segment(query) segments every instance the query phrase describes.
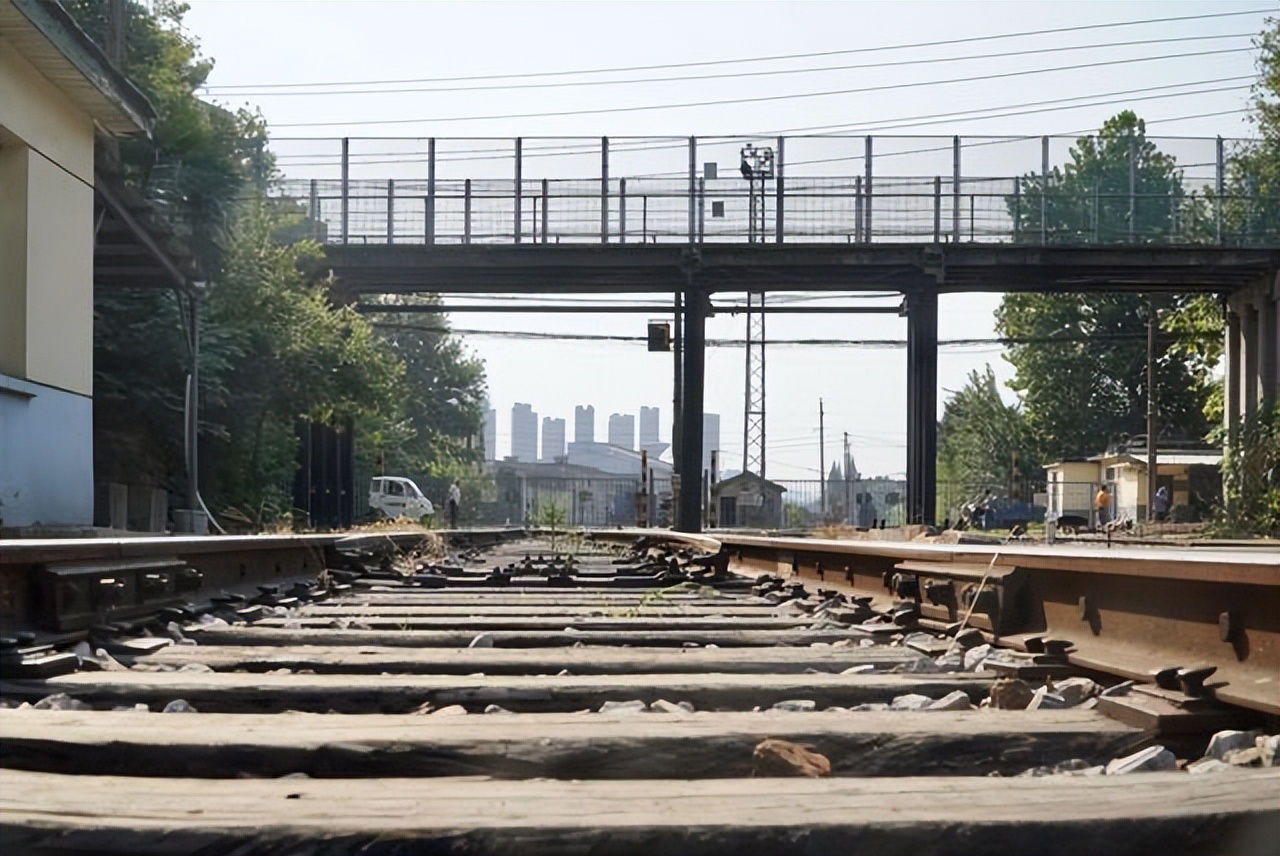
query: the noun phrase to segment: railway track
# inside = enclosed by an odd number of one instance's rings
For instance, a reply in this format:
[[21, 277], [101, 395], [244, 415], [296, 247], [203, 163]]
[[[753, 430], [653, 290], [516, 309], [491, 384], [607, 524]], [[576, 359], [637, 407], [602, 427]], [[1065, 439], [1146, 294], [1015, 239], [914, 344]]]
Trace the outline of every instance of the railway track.
[[[132, 612], [131, 620], [9, 641], [0, 669], [0, 830], [6, 853], [829, 853], [996, 854], [1274, 853], [1280, 837], [1280, 769], [1247, 767], [1241, 750], [1274, 756], [1274, 745], [1247, 733], [1219, 739], [1214, 752], [1231, 762], [1200, 762], [1212, 732], [1231, 727], [1277, 733], [1267, 712], [1143, 684], [1072, 659], [1075, 646], [1016, 632], [1013, 651], [992, 647], [1001, 616], [971, 608], [957, 623], [924, 596], [929, 570], [883, 580], [884, 555], [847, 577], [785, 543], [770, 557], [762, 543], [732, 545], [733, 559], [710, 540], [585, 546], [563, 556], [540, 541], [516, 541], [431, 557], [415, 554], [390, 561], [367, 543], [326, 548], [322, 572], [218, 597]], [[64, 623], [35, 603], [48, 627]], [[881, 581], [873, 596], [858, 583]]]

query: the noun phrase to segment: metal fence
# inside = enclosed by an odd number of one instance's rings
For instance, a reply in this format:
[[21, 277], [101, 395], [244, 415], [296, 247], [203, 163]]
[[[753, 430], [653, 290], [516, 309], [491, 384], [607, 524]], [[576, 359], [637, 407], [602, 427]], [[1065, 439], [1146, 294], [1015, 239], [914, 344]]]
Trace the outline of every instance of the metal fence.
[[[1127, 157], [1088, 180], [1063, 171], [1073, 149], [1094, 138], [1037, 137], [873, 137], [501, 139], [407, 139], [273, 140], [280, 175], [273, 193], [294, 201], [321, 239], [333, 243], [532, 243], [879, 242], [1174, 243], [1270, 244], [1280, 237], [1280, 194], [1257, 192], [1239, 163], [1253, 142], [1215, 138], [1136, 138]], [[740, 148], [747, 144], [774, 149], [772, 171], [764, 177], [740, 173]], [[1174, 163], [1173, 172], [1156, 166], [1144, 142]]]

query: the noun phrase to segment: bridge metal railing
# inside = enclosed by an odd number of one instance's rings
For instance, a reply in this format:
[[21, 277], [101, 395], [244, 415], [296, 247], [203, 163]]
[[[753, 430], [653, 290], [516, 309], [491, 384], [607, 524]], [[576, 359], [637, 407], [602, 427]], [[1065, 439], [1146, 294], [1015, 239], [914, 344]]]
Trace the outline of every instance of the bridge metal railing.
[[[1249, 174], [1254, 141], [1216, 138], [1150, 138], [1138, 134], [1126, 143], [1100, 143], [1094, 138], [958, 138], [844, 137], [449, 140], [273, 140], [280, 174], [272, 193], [293, 201], [323, 242], [368, 244], [719, 243], [1015, 242], [1045, 244], [1201, 243], [1256, 246], [1280, 244], [1280, 188]], [[747, 143], [774, 153], [770, 175], [747, 177], [740, 169], [740, 151]], [[1091, 167], [1068, 166], [1082, 149]]]

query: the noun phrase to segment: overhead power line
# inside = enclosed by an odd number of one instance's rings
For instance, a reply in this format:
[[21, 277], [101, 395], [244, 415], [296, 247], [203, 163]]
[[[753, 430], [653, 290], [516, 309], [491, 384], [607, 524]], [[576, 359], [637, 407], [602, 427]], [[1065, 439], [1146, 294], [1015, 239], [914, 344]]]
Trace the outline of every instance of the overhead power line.
[[1129, 65], [1137, 63], [1248, 52], [1250, 47], [1179, 53], [1013, 71], [938, 80], [896, 83], [814, 92], [718, 99], [705, 101], [595, 108], [575, 110], [405, 119], [272, 123], [276, 128], [291, 127], [377, 126], [410, 124], [504, 120], [612, 114], [784, 101], [808, 98], [890, 91], [929, 86], [950, 85], [1004, 79], [1085, 69]]
[[1263, 15], [1274, 12], [1274, 8], [1257, 9], [1124, 21], [911, 43], [792, 54], [605, 68], [443, 77], [361, 81], [295, 82], [256, 84], [231, 84], [206, 86], [209, 91], [279, 88], [312, 88], [316, 87], [451, 83], [491, 80], [525, 79], [600, 74], [626, 73], [806, 59], [977, 43], [1007, 39], [1061, 34], [1155, 24]]
[[218, 91], [211, 94], [221, 97], [239, 96], [266, 97], [298, 97], [355, 95], [444, 93], [633, 85], [675, 82], [684, 82], [876, 69], [995, 59], [1073, 51], [1224, 39], [1252, 38], [1253, 33], [1202, 35], [1079, 45], [1068, 45], [970, 55], [889, 60], [877, 62], [822, 66], [806, 68], [730, 72], [681, 76], [629, 78], [617, 80], [562, 81], [533, 83], [491, 84], [473, 86], [412, 87], [404, 88], [310, 90], [298, 91], [292, 90], [276, 91], [247, 89]]

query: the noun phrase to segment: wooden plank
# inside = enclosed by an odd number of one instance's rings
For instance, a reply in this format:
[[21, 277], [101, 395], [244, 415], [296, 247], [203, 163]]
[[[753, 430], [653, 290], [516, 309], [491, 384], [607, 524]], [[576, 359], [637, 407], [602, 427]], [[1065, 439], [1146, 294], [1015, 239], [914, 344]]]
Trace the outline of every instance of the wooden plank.
[[[869, 638], [870, 634], [855, 627], [837, 630], [638, 630], [606, 631], [602, 630], [548, 631], [483, 631], [494, 647], [552, 647], [578, 644], [650, 647], [679, 647], [687, 644], [738, 647], [808, 646], [812, 644]], [[250, 625], [236, 625], [225, 627], [192, 628], [187, 633], [203, 645], [235, 644], [240, 645], [371, 645], [405, 647], [468, 647], [481, 630], [405, 630], [303, 629]]]
[[768, 737], [808, 744], [831, 760], [835, 776], [872, 776], [1018, 774], [1029, 767], [1080, 758], [1099, 764], [1139, 747], [1143, 734], [1088, 710], [935, 712], [723, 713], [610, 715], [530, 714], [443, 717], [319, 714], [271, 715], [202, 714], [178, 717], [156, 713], [0, 710], [0, 764], [7, 768], [106, 776], [126, 768], [130, 775], [226, 778], [242, 775], [272, 777], [301, 772], [313, 777], [420, 777], [481, 774], [504, 778], [621, 779], [669, 778], [702, 779], [752, 776], [752, 748]]
[[377, 856], [415, 852], [525, 856], [530, 853], [713, 856], [749, 853], [815, 856], [861, 853], [957, 856], [978, 853], [1034, 853], [1038, 856], [1135, 856], [1154, 853], [1268, 853], [1280, 818], [1280, 770], [1242, 771], [1235, 775], [1193, 776], [1175, 772], [1112, 777], [966, 778], [960, 787], [954, 777], [612, 781], [497, 781], [481, 778], [338, 780], [318, 779], [209, 780], [65, 775], [8, 770], [0, 797], [0, 829], [10, 852], [145, 853], [161, 856], [192, 853], [307, 852]]
[[219, 671], [241, 670], [259, 672], [282, 668], [311, 669], [322, 674], [401, 673], [510, 675], [515, 674], [556, 674], [564, 669], [573, 674], [662, 673], [802, 673], [809, 669], [837, 673], [853, 666], [869, 664], [886, 668], [917, 661], [921, 656], [908, 648], [890, 646], [798, 648], [654, 648], [572, 647], [518, 649], [506, 648], [430, 648], [323, 646], [201, 646], [171, 646], [137, 661], [142, 663], [181, 666], [198, 662]]
[[0, 693], [13, 698], [35, 700], [61, 691], [102, 708], [143, 703], [159, 708], [180, 697], [202, 711], [231, 713], [294, 710], [352, 713], [406, 713], [428, 702], [437, 708], [457, 703], [477, 712], [492, 704], [523, 712], [566, 712], [598, 708], [604, 701], [688, 701], [700, 710], [746, 710], [790, 699], [812, 699], [819, 708], [891, 701], [896, 696], [917, 692], [937, 699], [959, 688], [976, 702], [988, 693], [991, 677], [973, 674], [935, 675], [876, 674], [833, 675], [717, 674], [696, 675], [664, 674], [559, 676], [323, 675], [132, 671], [128, 672], [81, 672], [40, 681], [0, 680]]
[[472, 630], [478, 632], [489, 630], [559, 630], [570, 626], [586, 631], [678, 631], [769, 630], [805, 627], [817, 620], [810, 616], [793, 617], [771, 616], [754, 618], [736, 617], [662, 617], [638, 616], [596, 617], [566, 614], [558, 616], [469, 616], [465, 615], [424, 617], [411, 616], [309, 617], [266, 618], [254, 623], [261, 627], [327, 628], [343, 621], [359, 621], [370, 629]]

